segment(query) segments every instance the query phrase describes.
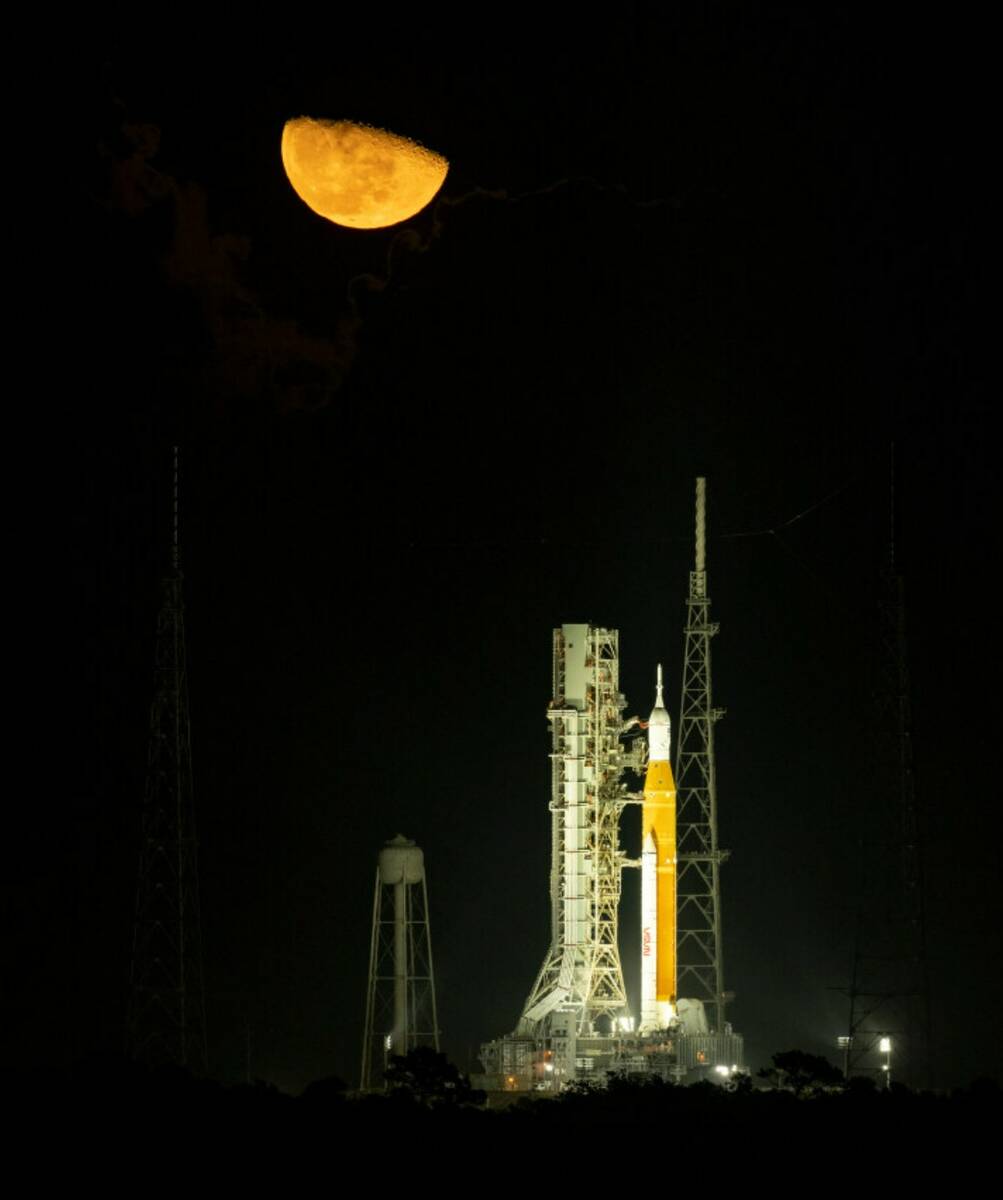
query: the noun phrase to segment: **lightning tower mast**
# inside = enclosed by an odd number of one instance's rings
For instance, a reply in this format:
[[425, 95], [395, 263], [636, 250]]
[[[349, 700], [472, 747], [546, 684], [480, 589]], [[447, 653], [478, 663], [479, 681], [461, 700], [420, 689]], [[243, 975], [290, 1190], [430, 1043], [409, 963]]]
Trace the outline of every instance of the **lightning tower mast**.
[[[873, 762], [870, 769], [871, 788], [867, 793], [866, 835], [857, 841], [858, 874], [851, 981], [843, 990], [849, 1001], [847, 1033], [842, 1039], [845, 1074], [886, 1075], [891, 1069], [888, 1054], [894, 1053], [895, 1075], [915, 1086], [932, 1086], [930, 1001], [927, 958], [921, 825], [913, 757], [910, 666], [906, 624], [905, 582], [896, 558], [895, 465], [893, 445], [890, 466], [889, 541], [882, 575], [876, 655], [878, 668], [871, 715]], [[893, 1048], [883, 1052], [882, 1041]]]
[[133, 938], [126, 1046], [131, 1057], [152, 1065], [173, 1064], [204, 1073], [207, 1061], [196, 840], [179, 531], [178, 447], [174, 447], [173, 464], [171, 564], [164, 578], [155, 647], [154, 677]]
[[696, 539], [695, 568], [690, 574], [677, 756], [676, 760], [678, 867], [677, 901], [678, 905], [677, 963], [679, 993], [702, 1002], [711, 1034], [726, 1034], [726, 1005], [731, 996], [724, 991], [721, 922], [720, 866], [729, 855], [718, 846], [714, 726], [725, 710], [712, 705], [711, 639], [718, 631], [718, 624], [711, 621], [706, 568], [706, 480], [702, 477], [696, 480]]

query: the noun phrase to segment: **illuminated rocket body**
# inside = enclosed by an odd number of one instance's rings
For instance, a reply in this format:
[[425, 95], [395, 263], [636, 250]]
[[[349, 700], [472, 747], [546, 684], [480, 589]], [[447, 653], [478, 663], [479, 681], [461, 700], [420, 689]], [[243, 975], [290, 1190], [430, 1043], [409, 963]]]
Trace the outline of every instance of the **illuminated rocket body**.
[[670, 764], [671, 723], [662, 697], [662, 669], [658, 666], [656, 701], [648, 723], [648, 764], [644, 787], [642, 817], [642, 904], [641, 1033], [665, 1028], [676, 1010], [676, 906], [677, 902], [676, 789]]

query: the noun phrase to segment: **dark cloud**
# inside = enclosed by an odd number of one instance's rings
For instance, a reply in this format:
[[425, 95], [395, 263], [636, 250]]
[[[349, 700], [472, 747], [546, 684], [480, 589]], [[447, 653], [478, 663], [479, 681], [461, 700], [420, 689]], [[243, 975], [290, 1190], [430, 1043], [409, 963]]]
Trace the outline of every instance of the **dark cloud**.
[[[328, 334], [307, 333], [295, 319], [270, 310], [248, 279], [253, 263], [252, 239], [240, 232], [213, 228], [210, 195], [199, 181], [178, 178], [156, 165], [162, 131], [155, 125], [122, 117], [98, 139], [92, 198], [117, 227], [123, 250], [118, 259], [146, 259], [148, 290], [161, 291], [160, 306], [181, 308], [187, 316], [183, 328], [165, 327], [163, 337], [172, 343], [163, 352], [188, 392], [202, 398], [206, 407], [218, 409], [249, 400], [264, 401], [281, 411], [316, 408], [328, 404], [341, 387], [357, 353], [360, 318], [355, 308], [335, 313]], [[107, 291], [128, 289], [128, 279], [105, 279]], [[135, 297], [140, 306], [148, 297]]]

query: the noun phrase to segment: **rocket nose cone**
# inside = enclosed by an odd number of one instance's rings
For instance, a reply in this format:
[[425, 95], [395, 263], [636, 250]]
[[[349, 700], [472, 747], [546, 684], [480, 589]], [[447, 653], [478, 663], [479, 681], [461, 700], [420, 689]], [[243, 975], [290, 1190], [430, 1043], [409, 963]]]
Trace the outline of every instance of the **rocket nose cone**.
[[668, 761], [671, 737], [671, 724], [669, 715], [664, 706], [661, 667], [658, 667], [655, 704], [651, 712], [648, 723], [648, 745], [649, 759]]
[[667, 712], [664, 707], [663, 694], [662, 669], [660, 663], [657, 668], [656, 681], [656, 692], [655, 703], [649, 719], [649, 725], [653, 724], [658, 725], [667, 725], [669, 720]]

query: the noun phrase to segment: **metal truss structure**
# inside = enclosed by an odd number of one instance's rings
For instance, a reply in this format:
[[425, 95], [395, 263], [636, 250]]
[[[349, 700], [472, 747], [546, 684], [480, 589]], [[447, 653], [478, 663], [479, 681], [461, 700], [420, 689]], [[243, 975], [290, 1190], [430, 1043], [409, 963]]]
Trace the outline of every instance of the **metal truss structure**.
[[414, 842], [399, 835], [382, 850], [376, 875], [370, 960], [360, 1082], [362, 1091], [381, 1087], [390, 1056], [402, 1056], [422, 1045], [439, 1051], [439, 1036], [423, 854]]
[[178, 450], [174, 448], [173, 520], [171, 566], [163, 581], [163, 598], [158, 618], [146, 781], [141, 827], [141, 845], [133, 935], [126, 1047], [132, 1058], [152, 1065], [175, 1064], [201, 1073], [207, 1069], [207, 1054], [191, 744], [178, 521]]
[[573, 1014], [578, 1037], [597, 1032], [596, 1022], [603, 1018], [610, 1027], [628, 1007], [618, 944], [618, 912], [624, 856], [619, 844], [619, 821], [626, 797], [620, 780], [625, 762], [620, 739], [625, 701], [619, 690], [619, 654], [618, 631], [568, 623], [553, 632], [553, 696], [547, 712], [551, 727], [552, 790], [551, 945], [523, 1010], [516, 1034], [540, 1036], [553, 1013]]
[[678, 914], [677, 950], [679, 994], [702, 1002], [711, 1034], [726, 1034], [726, 1006], [731, 994], [724, 991], [721, 919], [720, 867], [729, 855], [718, 846], [714, 726], [725, 710], [714, 707], [712, 698], [711, 639], [718, 631], [718, 625], [711, 621], [706, 566], [706, 479], [696, 479], [696, 544], [695, 569], [690, 574], [678, 742], [676, 757], [678, 876], [677, 892]]
[[626, 769], [646, 778], [646, 739], [622, 740], [639, 719], [623, 720], [625, 701], [619, 690], [619, 641], [618, 632], [586, 625], [564, 625], [553, 633], [553, 697], [550, 703], [552, 785], [551, 943], [515, 1032], [481, 1045], [479, 1085], [492, 1092], [557, 1092], [575, 1080], [601, 1083], [617, 1075], [648, 1079], [725, 1078], [744, 1067], [743, 1040], [726, 1021], [722, 974], [719, 867], [726, 855], [718, 849], [712, 725], [723, 712], [712, 707], [709, 639], [718, 627], [710, 623], [705, 570], [705, 482], [697, 485], [697, 562], [691, 575], [677, 784], [678, 884], [677, 960], [679, 1000], [665, 1028], [637, 1031], [628, 1009], [618, 945], [618, 912], [623, 868], [642, 867], [642, 860], [629, 860], [619, 846], [619, 821], [625, 804], [645, 802], [642, 794], [629, 794], [621, 780]]
[[[916, 793], [912, 738], [911, 685], [906, 624], [905, 584], [895, 561], [894, 460], [892, 461], [891, 532], [886, 563], [881, 575], [875, 682], [871, 708], [872, 761], [868, 775], [872, 787], [863, 789], [867, 812], [858, 815], [857, 888], [850, 986], [841, 988], [848, 1000], [848, 1031], [842, 1039], [845, 1073], [882, 1077], [892, 1070], [888, 1056], [893, 1053], [895, 1076], [913, 1086], [933, 1086], [930, 1037], [931, 1030], [922, 854], [922, 832]], [[880, 1049], [883, 1038], [893, 1047], [888, 1053]]]

